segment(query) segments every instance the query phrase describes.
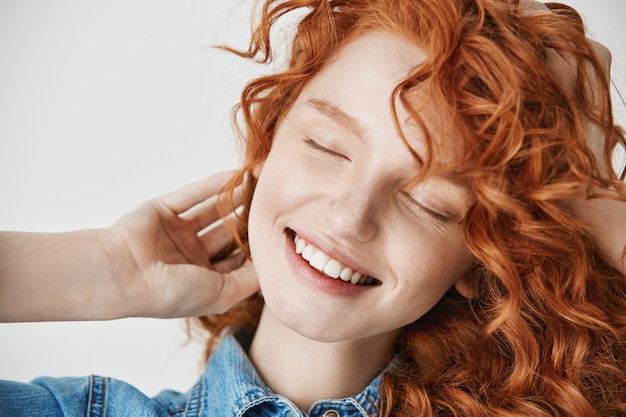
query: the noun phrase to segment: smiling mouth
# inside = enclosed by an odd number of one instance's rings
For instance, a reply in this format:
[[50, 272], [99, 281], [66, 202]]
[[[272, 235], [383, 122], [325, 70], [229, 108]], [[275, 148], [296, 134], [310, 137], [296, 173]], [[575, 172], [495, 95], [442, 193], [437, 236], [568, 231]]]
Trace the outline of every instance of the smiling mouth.
[[295, 252], [299, 255], [314, 268], [330, 278], [336, 279], [356, 285], [379, 285], [380, 281], [373, 277], [359, 273], [344, 265], [340, 262], [334, 259], [316, 247], [306, 241], [293, 232], [293, 239], [295, 247]]

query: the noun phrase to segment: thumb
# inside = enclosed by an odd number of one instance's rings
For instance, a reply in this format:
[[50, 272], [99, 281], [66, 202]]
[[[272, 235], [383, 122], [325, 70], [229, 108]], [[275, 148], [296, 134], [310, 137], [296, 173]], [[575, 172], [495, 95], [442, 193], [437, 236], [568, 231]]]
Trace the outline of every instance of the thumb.
[[147, 302], [140, 307], [137, 316], [167, 318], [200, 316], [224, 313], [237, 303], [258, 291], [259, 287], [254, 266], [251, 261], [247, 261], [239, 267], [227, 273], [221, 273], [207, 268], [189, 264], [175, 265], [166, 265], [159, 274], [163, 278], [160, 285], [155, 285], [148, 291]]
[[221, 275], [222, 281], [222, 285], [214, 299], [215, 301], [213, 305], [208, 307], [214, 314], [223, 313], [242, 300], [257, 292], [260, 288], [255, 268], [251, 260], [247, 260], [238, 268]]

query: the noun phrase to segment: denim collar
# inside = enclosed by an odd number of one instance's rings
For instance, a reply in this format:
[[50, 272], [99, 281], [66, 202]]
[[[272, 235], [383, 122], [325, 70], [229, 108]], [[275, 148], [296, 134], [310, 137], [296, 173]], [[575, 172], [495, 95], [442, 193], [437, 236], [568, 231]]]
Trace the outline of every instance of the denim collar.
[[239, 417], [276, 416], [305, 417], [340, 416], [377, 417], [380, 399], [379, 388], [382, 378], [382, 374], [377, 377], [360, 393], [354, 396], [341, 399], [320, 400], [314, 403], [306, 414], [286, 398], [273, 392], [265, 386], [236, 337], [228, 334], [210, 358], [200, 383], [196, 387], [198, 396], [192, 394], [190, 407], [207, 410], [198, 414], [209, 416], [234, 416]]

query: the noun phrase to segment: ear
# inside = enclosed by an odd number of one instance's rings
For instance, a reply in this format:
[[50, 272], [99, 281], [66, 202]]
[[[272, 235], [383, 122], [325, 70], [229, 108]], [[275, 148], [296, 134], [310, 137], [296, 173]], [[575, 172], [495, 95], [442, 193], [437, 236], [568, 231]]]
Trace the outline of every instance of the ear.
[[464, 297], [470, 299], [476, 297], [478, 292], [477, 283], [473, 274], [469, 273], [465, 273], [464, 275], [455, 282], [454, 286], [458, 293]]

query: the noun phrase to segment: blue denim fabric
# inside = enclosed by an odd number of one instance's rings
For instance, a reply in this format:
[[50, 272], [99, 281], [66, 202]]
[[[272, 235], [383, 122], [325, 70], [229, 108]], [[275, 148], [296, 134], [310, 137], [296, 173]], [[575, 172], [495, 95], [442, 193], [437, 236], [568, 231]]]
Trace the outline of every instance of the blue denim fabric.
[[259, 417], [296, 417], [309, 416], [314, 417], [343, 416], [373, 417], [378, 414], [380, 375], [364, 391], [352, 397], [317, 401], [306, 413], [299, 409], [289, 400], [272, 392], [264, 385], [240, 344], [233, 336], [227, 336], [210, 359], [201, 378], [191, 390], [184, 394], [171, 391], [163, 391], [153, 398], [149, 398], [130, 385], [122, 381], [96, 376], [77, 378], [39, 378], [28, 384], [0, 380], [0, 417], [27, 416], [48, 417], [65, 416], [106, 417], [129, 416], [156, 417], [177, 416], [212, 417], [216, 416]]

